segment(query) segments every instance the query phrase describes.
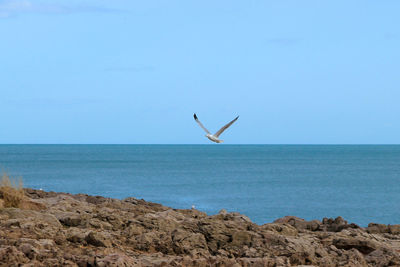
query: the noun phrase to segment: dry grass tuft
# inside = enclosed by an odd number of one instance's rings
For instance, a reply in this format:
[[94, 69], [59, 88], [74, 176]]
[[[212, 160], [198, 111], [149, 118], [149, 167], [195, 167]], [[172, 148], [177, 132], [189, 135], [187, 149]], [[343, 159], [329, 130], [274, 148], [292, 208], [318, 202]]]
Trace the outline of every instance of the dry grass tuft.
[[3, 201], [3, 207], [8, 208], [12, 207], [19, 208], [20, 208], [21, 204], [24, 199], [24, 193], [23, 189], [22, 178], [17, 181], [16, 181], [8, 176], [8, 174], [4, 173], [3, 174], [0, 183], [0, 199], [1, 197]]

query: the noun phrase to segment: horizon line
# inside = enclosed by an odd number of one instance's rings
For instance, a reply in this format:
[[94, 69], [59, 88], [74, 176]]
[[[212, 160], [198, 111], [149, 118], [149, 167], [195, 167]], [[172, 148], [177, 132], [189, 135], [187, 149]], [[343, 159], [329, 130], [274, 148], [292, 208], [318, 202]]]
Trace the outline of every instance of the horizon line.
[[343, 145], [341, 146], [350, 145], [383, 145], [381, 146], [388, 145], [400, 145], [400, 143], [270, 143], [244, 144], [246, 143], [226, 144], [215, 144], [211, 143], [207, 144], [195, 143], [188, 143], [184, 144], [174, 143], [0, 143], [0, 145], [208, 145], [215, 146], [220, 145], [224, 146], [231, 145], [284, 145], [294, 145], [292, 146], [301, 145], [327, 145], [325, 146], [333, 145], [331, 146], [338, 145]]

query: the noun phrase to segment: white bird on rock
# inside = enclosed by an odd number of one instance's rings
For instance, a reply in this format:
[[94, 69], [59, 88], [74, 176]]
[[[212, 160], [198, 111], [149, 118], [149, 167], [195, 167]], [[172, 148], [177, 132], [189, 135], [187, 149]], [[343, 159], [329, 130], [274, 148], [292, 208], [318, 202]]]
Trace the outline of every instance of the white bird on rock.
[[224, 141], [220, 139], [219, 140], [219, 136], [229, 127], [240, 117], [238, 116], [233, 120], [224, 126], [214, 134], [211, 134], [203, 125], [198, 119], [195, 113], [194, 115], [194, 119], [207, 134], [205, 136], [210, 140], [217, 143], [221, 143]]

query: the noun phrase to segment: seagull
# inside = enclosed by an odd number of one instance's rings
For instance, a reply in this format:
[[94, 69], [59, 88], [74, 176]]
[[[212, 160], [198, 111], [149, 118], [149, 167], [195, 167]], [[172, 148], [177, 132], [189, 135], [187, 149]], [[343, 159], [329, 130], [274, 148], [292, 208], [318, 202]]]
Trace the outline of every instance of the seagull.
[[224, 126], [214, 134], [211, 134], [203, 125], [198, 119], [197, 115], [194, 112], [194, 116], [193, 114], [195, 120], [200, 126], [207, 134], [205, 136], [210, 140], [217, 143], [221, 143], [224, 141], [220, 139], [218, 137], [229, 127], [240, 117], [238, 116], [230, 122]]

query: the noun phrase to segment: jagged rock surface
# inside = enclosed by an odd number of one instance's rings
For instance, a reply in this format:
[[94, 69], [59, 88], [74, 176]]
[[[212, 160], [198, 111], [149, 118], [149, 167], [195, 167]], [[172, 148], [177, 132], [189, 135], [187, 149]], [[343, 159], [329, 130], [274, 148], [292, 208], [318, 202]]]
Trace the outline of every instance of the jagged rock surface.
[[328, 266], [400, 266], [400, 225], [370, 224], [366, 229], [353, 224], [349, 224], [342, 218], [307, 221], [293, 216], [288, 216], [264, 225], [256, 225], [246, 216], [236, 213], [221, 212], [217, 215], [209, 216], [197, 210], [179, 210], [133, 198], [119, 200], [95, 196], [66, 194], [25, 189], [28, 204], [24, 206], [32, 209], [0, 208], [0, 266], [190, 266], [299, 266], [303, 265]]

